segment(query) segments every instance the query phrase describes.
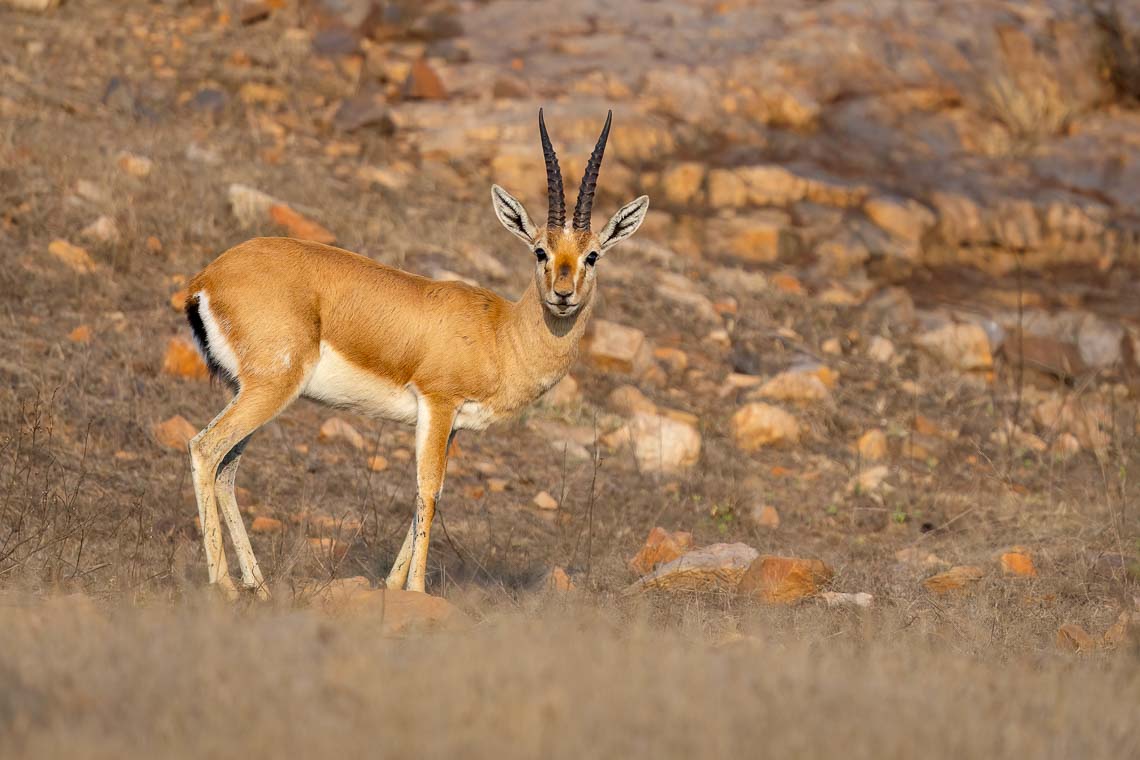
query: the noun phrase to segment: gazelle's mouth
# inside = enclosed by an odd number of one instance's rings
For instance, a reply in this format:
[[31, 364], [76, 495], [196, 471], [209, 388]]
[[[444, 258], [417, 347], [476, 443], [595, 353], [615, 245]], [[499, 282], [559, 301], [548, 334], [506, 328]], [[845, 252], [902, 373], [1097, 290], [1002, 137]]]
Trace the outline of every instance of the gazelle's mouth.
[[569, 303], [565, 304], [548, 301], [546, 301], [546, 306], [551, 312], [557, 316], [562, 317], [570, 316], [577, 311], [580, 305], [577, 303]]

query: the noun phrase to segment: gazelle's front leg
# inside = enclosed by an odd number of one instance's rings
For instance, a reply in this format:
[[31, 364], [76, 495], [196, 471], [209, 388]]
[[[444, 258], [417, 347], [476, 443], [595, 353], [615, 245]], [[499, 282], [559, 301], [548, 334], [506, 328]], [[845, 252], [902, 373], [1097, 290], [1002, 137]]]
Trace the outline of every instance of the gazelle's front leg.
[[[414, 515], [404, 540], [385, 582], [386, 587], [390, 589], [403, 589], [408, 579], [416, 522]], [[458, 431], [453, 428], [450, 433], [447, 442], [446, 455], [450, 454], [451, 445]], [[438, 502], [442, 488], [443, 475], [440, 475], [440, 487], [436, 494], [436, 506]], [[446, 469], [446, 458], [444, 464]]]
[[416, 431], [417, 495], [412, 527], [386, 583], [389, 588], [399, 587], [403, 574], [407, 576], [406, 589], [421, 592], [425, 591], [425, 580], [431, 524], [434, 517], [436, 501], [442, 486], [446, 465], [448, 446], [458, 405], [450, 400], [421, 396], [419, 400]]

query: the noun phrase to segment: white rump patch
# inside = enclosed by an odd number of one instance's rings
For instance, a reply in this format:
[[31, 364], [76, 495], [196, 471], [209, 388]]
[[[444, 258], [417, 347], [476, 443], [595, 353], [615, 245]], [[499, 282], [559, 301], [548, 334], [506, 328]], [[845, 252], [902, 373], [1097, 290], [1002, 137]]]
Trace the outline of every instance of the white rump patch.
[[220, 325], [210, 309], [208, 291], [202, 290], [196, 294], [198, 302], [198, 312], [205, 331], [210, 355], [232, 378], [239, 378], [239, 366], [238, 357], [226, 337]]
[[399, 385], [350, 362], [323, 340], [319, 349], [319, 357], [300, 395], [332, 406], [352, 409], [368, 416], [410, 424], [415, 424], [417, 416], [417, 395], [408, 387]]

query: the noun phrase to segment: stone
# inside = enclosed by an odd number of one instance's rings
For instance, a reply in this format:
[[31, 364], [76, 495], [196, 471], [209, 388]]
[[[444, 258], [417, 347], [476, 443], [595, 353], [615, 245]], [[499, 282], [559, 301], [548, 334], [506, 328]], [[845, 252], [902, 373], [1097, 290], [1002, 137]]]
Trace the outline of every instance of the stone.
[[607, 396], [607, 404], [615, 412], [625, 417], [630, 417], [639, 413], [653, 415], [657, 414], [657, 405], [649, 399], [636, 387], [632, 385], [625, 384], [617, 387]]
[[367, 92], [348, 98], [341, 102], [333, 117], [333, 124], [336, 129], [345, 133], [351, 133], [369, 127], [374, 127], [382, 135], [392, 135], [396, 130], [385, 98], [379, 93]]
[[339, 417], [332, 417], [325, 421], [321, 426], [318, 433], [318, 440], [324, 443], [343, 441], [360, 450], [365, 447], [365, 439], [351, 424]]
[[994, 365], [989, 338], [985, 330], [979, 325], [970, 323], [950, 324], [922, 334], [916, 338], [916, 344], [921, 348], [945, 361], [957, 369], [965, 371], [990, 369]]
[[228, 199], [232, 212], [242, 226], [249, 228], [263, 224], [269, 217], [270, 209], [275, 205], [282, 204], [279, 200], [265, 193], [245, 185], [236, 183], [229, 186], [227, 192]]
[[955, 566], [948, 570], [925, 579], [922, 584], [928, 591], [938, 594], [943, 594], [953, 591], [964, 589], [980, 580], [984, 575], [982, 568], [975, 566]]
[[68, 335], [69, 340], [76, 343], [87, 343], [91, 341], [92, 337], [92, 332], [89, 326], [85, 324], [81, 324], [73, 329]]
[[881, 336], [873, 336], [870, 340], [868, 345], [867, 352], [868, 357], [877, 362], [886, 364], [891, 362], [894, 357], [896, 352], [893, 343], [889, 340]]
[[162, 373], [170, 376], [191, 379], [206, 379], [209, 374], [207, 367], [193, 342], [186, 338], [179, 336], [175, 336], [168, 340], [167, 347], [164, 355], [161, 369]]
[[886, 487], [885, 481], [889, 474], [889, 468], [884, 465], [878, 465], [864, 470], [849, 480], [845, 491], [850, 495], [867, 495], [872, 494]]
[[1063, 651], [1082, 653], [1090, 652], [1096, 650], [1096, 642], [1088, 632], [1080, 624], [1071, 623], [1060, 626], [1056, 635], [1056, 647]]
[[624, 595], [653, 590], [676, 592], [716, 592], [730, 594], [736, 591], [742, 576], [759, 554], [756, 550], [742, 543], [719, 543], [691, 551], [672, 561], [662, 565], [632, 584], [623, 591]]
[[628, 423], [628, 433], [639, 469], [643, 472], [664, 473], [674, 473], [691, 467], [699, 461], [701, 446], [701, 436], [694, 421], [669, 410], [663, 410], [660, 414], [655, 413], [635, 412]]
[[1076, 338], [1079, 354], [1084, 364], [1093, 368], [1109, 368], [1121, 361], [1122, 354], [1122, 346], [1125, 339], [1125, 329], [1118, 323], [1109, 321], [1094, 315], [1089, 315], [1080, 324]]
[[77, 273], [86, 274], [94, 272], [97, 267], [96, 263], [85, 249], [62, 239], [55, 239], [48, 246], [49, 253]]
[[1133, 614], [1125, 610], [1120, 613], [1116, 621], [1104, 633], [1102, 639], [1102, 645], [1107, 649], [1113, 649], [1121, 645], [1126, 641], [1133, 626]]
[[118, 155], [116, 163], [120, 170], [131, 176], [138, 178], [145, 178], [150, 175], [154, 165], [151, 159], [128, 152], [123, 151]]
[[113, 243], [119, 240], [121, 236], [117, 225], [113, 218], [107, 215], [101, 215], [82, 230], [80, 234], [83, 238], [100, 243]]
[[736, 171], [729, 169], [713, 169], [708, 172], [707, 187], [708, 204], [714, 208], [738, 208], [747, 205], [749, 197], [749, 191], [747, 183]]
[[578, 382], [571, 376], [566, 374], [543, 395], [543, 400], [547, 403], [557, 407], [571, 407], [581, 403], [582, 397]]
[[757, 526], [769, 529], [775, 529], [779, 527], [781, 520], [778, 510], [773, 506], [766, 504], [762, 504], [754, 507], [751, 512], [751, 517]]
[[461, 610], [443, 598], [413, 591], [380, 588], [374, 590], [366, 578], [359, 577], [339, 579], [324, 583], [313, 583], [302, 590], [301, 597], [326, 614], [376, 619], [379, 624], [378, 632], [384, 637], [402, 637], [417, 633], [465, 630], [473, 625], [471, 619]]
[[834, 573], [831, 568], [820, 560], [764, 555], [757, 558], [749, 567], [741, 578], [737, 589], [739, 594], [770, 604], [790, 604], [817, 595], [820, 586], [830, 580]]
[[492, 477], [487, 479], [487, 488], [492, 493], [502, 493], [506, 491], [509, 484], [506, 479]]
[[870, 251], [860, 237], [849, 230], [843, 229], [835, 235], [817, 243], [813, 251], [823, 270], [831, 275], [842, 277], [858, 271], [870, 258]]
[[652, 348], [641, 330], [598, 318], [592, 325], [593, 330], [586, 347], [587, 359], [598, 369], [630, 375], [640, 375], [652, 363]]
[[794, 416], [782, 409], [762, 402], [754, 402], [742, 406], [733, 416], [731, 421], [732, 433], [735, 445], [742, 450], [748, 452], [756, 451], [765, 446], [798, 442], [800, 435], [800, 427]]
[[269, 217], [286, 231], [290, 237], [327, 244], [336, 243], [336, 235], [324, 227], [301, 214], [285, 204], [275, 203], [269, 207]]
[[548, 511], [553, 510], [557, 510], [559, 506], [558, 502], [549, 492], [544, 490], [538, 493], [531, 502], [539, 509]]
[[28, 12], [45, 12], [57, 8], [60, 4], [61, 0], [3, 0], [2, 4], [6, 5], [15, 9]]
[[830, 608], [846, 607], [863, 608], [869, 608], [873, 605], [874, 597], [870, 593], [864, 592], [853, 593], [835, 592], [824, 591], [820, 592], [819, 596], [826, 604]]
[[367, 463], [368, 469], [373, 472], [380, 472], [388, 469], [389, 465], [388, 459], [381, 455], [374, 455], [368, 458]]
[[705, 177], [706, 169], [704, 165], [698, 162], [687, 161], [673, 164], [661, 174], [661, 184], [664, 196], [667, 201], [678, 205], [691, 203], [697, 200]]
[[1001, 554], [999, 560], [1003, 574], [1007, 575], [1025, 577], [1037, 577], [1037, 571], [1031, 556], [1024, 548], [1014, 548]]
[[[1074, 437], [1079, 445], [1077, 449], [1083, 447], [1100, 453], [1108, 447], [1114, 427], [1112, 410], [1102, 401], [1096, 398], [1073, 395], [1074, 396], [1049, 398], [1034, 406], [1033, 415], [1034, 421], [1047, 431], [1069, 434]], [[1072, 450], [1071, 442], [1066, 440], [1061, 450]]]
[[879, 227], [894, 236], [911, 243], [917, 243], [934, 226], [936, 219], [932, 210], [913, 200], [893, 197], [879, 196], [867, 200], [864, 204], [863, 209], [867, 216]]
[[947, 567], [949, 563], [930, 552], [923, 550], [918, 547], [909, 547], [895, 552], [895, 557], [898, 562], [907, 565], [914, 565], [931, 568], [938, 567]]
[[750, 263], [769, 263], [794, 256], [799, 248], [799, 241], [786, 213], [768, 210], [735, 217], [719, 222], [715, 230], [717, 244], [726, 255], [734, 259]]
[[159, 445], [166, 449], [183, 453], [187, 452], [189, 441], [199, 432], [190, 422], [179, 414], [160, 423], [156, 423], [152, 428], [152, 432]]
[[543, 576], [538, 585], [538, 590], [543, 591], [565, 593], [573, 591], [577, 588], [571, 577], [563, 567], [559, 566], [554, 566]]
[[659, 526], [652, 529], [640, 550], [628, 563], [631, 570], [641, 575], [651, 572], [658, 566], [675, 560], [693, 548], [693, 537], [691, 533], [684, 531], [669, 531]]
[[187, 288], [180, 288], [171, 294], [169, 301], [171, 308], [175, 311], [180, 313], [184, 311], [187, 299], [189, 294]]
[[669, 272], [659, 272], [655, 291], [657, 295], [663, 298], [694, 310], [699, 317], [709, 322], [717, 324], [721, 323], [720, 317], [711, 300], [698, 290], [694, 282], [689, 277]]
[[403, 94], [405, 98], [416, 100], [446, 100], [448, 96], [447, 91], [440, 76], [430, 64], [424, 59], [417, 59], [412, 64], [403, 86]]
[[759, 387], [754, 395], [760, 398], [793, 402], [799, 404], [811, 404], [830, 400], [831, 394], [824, 382], [817, 375], [806, 371], [788, 370], [778, 374]]
[[868, 461], [880, 461], [887, 458], [889, 452], [887, 436], [881, 429], [873, 429], [864, 433], [857, 442], [857, 451], [861, 459]]
[[251, 532], [258, 534], [268, 534], [279, 533], [284, 530], [284, 523], [280, 520], [266, 516], [261, 515], [254, 518], [251, 524]]
[[1077, 345], [1052, 338], [1034, 335], [1014, 330], [1002, 344], [1002, 353], [1014, 368], [1019, 366], [1049, 375], [1061, 380], [1072, 379], [1086, 372], [1087, 368]]
[[805, 198], [807, 193], [807, 183], [803, 178], [787, 168], [777, 165], [750, 165], [735, 170], [749, 189], [749, 203], [758, 206], [788, 206]]
[[669, 372], [676, 373], [684, 372], [689, 367], [689, 359], [687, 354], [683, 350], [672, 347], [660, 347], [653, 350], [653, 357], [664, 365]]

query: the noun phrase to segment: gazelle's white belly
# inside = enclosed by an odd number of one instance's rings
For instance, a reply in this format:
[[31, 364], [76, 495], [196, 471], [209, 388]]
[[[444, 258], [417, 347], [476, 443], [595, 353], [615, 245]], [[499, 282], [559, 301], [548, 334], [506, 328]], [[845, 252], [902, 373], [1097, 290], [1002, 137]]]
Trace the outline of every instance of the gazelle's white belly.
[[410, 424], [415, 424], [417, 416], [417, 395], [410, 386], [402, 386], [387, 380], [348, 361], [328, 344], [321, 341], [319, 358], [301, 392], [302, 396], [336, 407], [347, 408], [369, 416]]

